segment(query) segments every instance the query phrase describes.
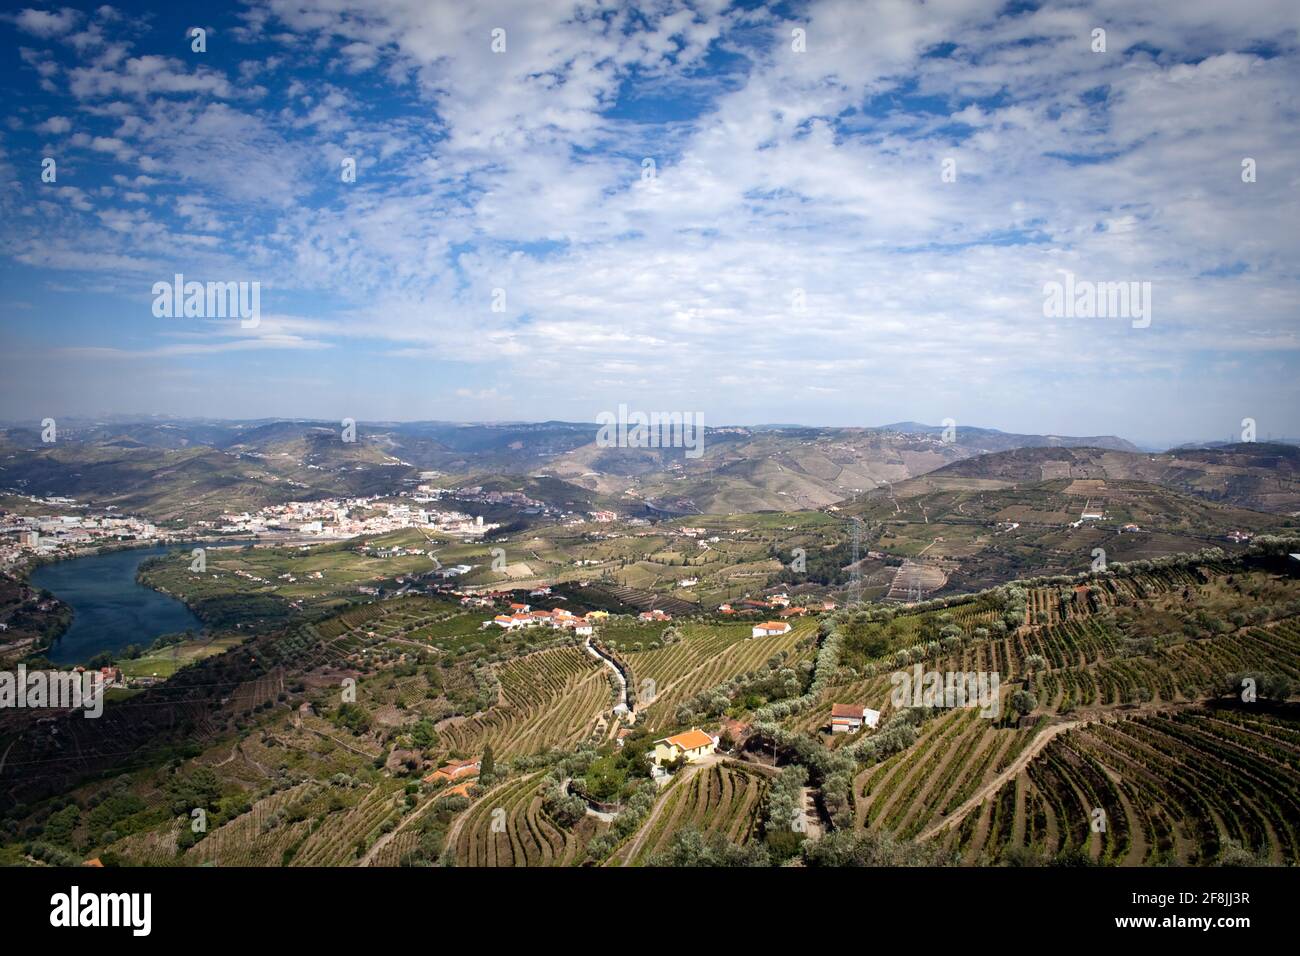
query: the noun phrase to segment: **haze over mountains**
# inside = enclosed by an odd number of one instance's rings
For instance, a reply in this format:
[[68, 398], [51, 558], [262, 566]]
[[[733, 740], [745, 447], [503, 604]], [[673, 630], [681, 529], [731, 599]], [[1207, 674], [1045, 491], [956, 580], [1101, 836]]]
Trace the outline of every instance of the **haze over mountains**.
[[1300, 506], [1296, 472], [1298, 450], [1287, 445], [1253, 444], [1211, 449], [1177, 449], [1154, 456], [1117, 436], [1020, 435], [965, 425], [953, 429], [907, 421], [868, 429], [783, 426], [724, 426], [706, 429], [702, 456], [690, 459], [682, 448], [600, 447], [595, 424], [553, 421], [533, 423], [378, 422], [357, 424], [355, 441], [345, 441], [339, 423], [301, 420], [228, 421], [156, 419], [60, 422], [55, 443], [41, 442], [40, 428], [13, 425], [0, 434], [0, 486], [12, 492], [113, 501], [163, 520], [333, 494], [380, 494], [419, 480], [420, 472], [437, 471], [442, 484], [501, 474], [519, 479], [560, 479], [554, 487], [616, 502], [630, 512], [727, 513], [820, 508], [921, 476], [981, 478], [1012, 484], [1069, 476], [1138, 480], [1253, 509], [1287, 513]]

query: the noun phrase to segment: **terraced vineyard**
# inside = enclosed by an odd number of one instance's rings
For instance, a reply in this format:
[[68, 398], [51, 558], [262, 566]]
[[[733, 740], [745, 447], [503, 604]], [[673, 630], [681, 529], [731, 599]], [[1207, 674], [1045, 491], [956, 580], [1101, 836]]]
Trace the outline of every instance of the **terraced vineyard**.
[[1022, 849], [1048, 857], [1066, 850], [1080, 850], [1102, 863], [1137, 865], [1212, 863], [1229, 839], [1277, 864], [1300, 858], [1300, 719], [1240, 707], [1210, 710], [1198, 708], [1091, 724], [1060, 735], [1018, 776], [944, 838], [968, 863], [995, 863]]
[[[854, 608], [826, 620], [797, 618], [785, 636], [752, 639], [750, 621], [644, 623], [616, 615], [597, 625], [601, 644], [627, 666], [634, 694], [648, 679], [658, 692], [618, 748], [615, 721], [594, 732], [615, 701], [610, 668], [564, 637], [461, 633], [470, 617], [450, 601], [416, 596], [349, 608], [336, 616], [251, 636], [244, 644], [179, 672], [172, 681], [107, 709], [101, 721], [72, 721], [59, 742], [77, 753], [133, 746], [183, 719], [194, 750], [178, 760], [87, 781], [71, 803], [26, 816], [16, 833], [53, 832], [63, 853], [91, 848], [127, 865], [332, 866], [428, 863], [441, 843], [446, 862], [464, 866], [575, 866], [611, 824], [589, 813], [567, 830], [547, 813], [540, 762], [511, 759], [592, 744], [561, 766], [620, 789], [655, 736], [693, 724], [767, 759], [802, 763], [822, 827], [891, 837], [906, 851], [936, 849], [971, 865], [1090, 860], [1107, 866], [1300, 862], [1300, 704], [1300, 584], [1290, 567], [1263, 554], [1223, 560], [1211, 555], [1010, 587], [911, 608]], [[739, 846], [753, 839], [771, 779], [763, 766], [720, 757], [679, 769], [650, 808], [648, 785], [600, 848], [605, 865], [642, 866], [704, 852], [680, 834], [698, 830]], [[896, 720], [893, 675], [919, 667], [929, 673], [998, 674], [998, 712], [937, 707]], [[444, 756], [480, 755], [490, 743], [502, 778], [465, 810], [415, 818], [438, 798], [421, 780]], [[832, 703], [863, 705], [883, 712], [881, 725], [848, 736], [827, 733]], [[195, 841], [180, 810], [193, 796], [214, 815], [212, 831]], [[362, 705], [350, 711], [339, 702], [340, 680], [356, 674]], [[1260, 699], [1247, 704], [1232, 693], [1243, 673], [1256, 676]], [[700, 694], [734, 680], [726, 698]]]
[[1079, 611], [1150, 600], [1174, 591], [1193, 589], [1232, 572], [1232, 565], [1223, 561], [1209, 561], [1194, 567], [1164, 567], [1095, 579], [1084, 590], [1088, 592], [1087, 605], [1077, 608], [1063, 599], [1063, 592], [1071, 589], [1058, 587], [1037, 587], [1029, 590], [1026, 624], [1036, 627], [1052, 625], [1075, 616]]
[[495, 753], [502, 756], [533, 753], [557, 746], [570, 746], [588, 737], [599, 714], [613, 706], [613, 695], [603, 666], [579, 648], [568, 646], [533, 653], [504, 663], [497, 668], [501, 691], [500, 703], [473, 717], [456, 719], [438, 728], [445, 745], [464, 753], [480, 753], [484, 745], [490, 743]]
[[796, 644], [814, 634], [818, 624], [813, 618], [794, 620], [789, 633], [772, 637], [751, 638], [751, 624], [700, 625], [688, 624], [682, 627], [683, 640], [654, 650], [623, 652], [633, 671], [638, 688], [648, 679], [654, 681], [656, 695], [644, 711], [638, 708], [638, 717], [653, 729], [672, 723], [677, 706], [693, 695], [760, 666], [773, 655], [794, 649]]
[[588, 815], [571, 830], [564, 830], [546, 814], [539, 791], [544, 775], [535, 773], [495, 788], [462, 814], [452, 834], [447, 853], [456, 866], [569, 866], [583, 863], [586, 844], [609, 825]]
[[917, 836], [935, 821], [942, 820], [1013, 764], [1041, 729], [1037, 726], [1016, 729], [997, 727], [995, 721], [982, 717], [976, 709], [951, 710], [925, 724], [920, 738], [914, 746], [862, 771], [853, 781], [857, 824], [863, 828], [911, 838]]
[[704, 832], [718, 832], [735, 845], [744, 845], [753, 834], [764, 794], [768, 785], [767, 778], [760, 772], [731, 763], [719, 763], [699, 769], [685, 784], [676, 786], [663, 798], [664, 802], [647, 824], [648, 829], [632, 838], [610, 861], [622, 865], [646, 865], [668, 847], [676, 833], [689, 826]]
[[1251, 628], [1159, 649], [1149, 656], [1114, 659], [1092, 666], [1067, 667], [1044, 675], [1041, 685], [1043, 700], [1058, 708], [1066, 706], [1111, 706], [1147, 698], [1159, 703], [1200, 699], [1213, 692], [1217, 680], [1230, 673], [1263, 669], [1283, 672], [1294, 679], [1300, 675], [1300, 623], [1293, 619], [1270, 626]]
[[373, 788], [351, 809], [330, 814], [313, 829], [292, 860], [293, 866], [328, 866], [351, 865], [360, 855], [358, 851], [360, 845], [369, 845], [378, 835], [380, 826], [388, 819], [395, 816], [395, 795], [392, 789]]

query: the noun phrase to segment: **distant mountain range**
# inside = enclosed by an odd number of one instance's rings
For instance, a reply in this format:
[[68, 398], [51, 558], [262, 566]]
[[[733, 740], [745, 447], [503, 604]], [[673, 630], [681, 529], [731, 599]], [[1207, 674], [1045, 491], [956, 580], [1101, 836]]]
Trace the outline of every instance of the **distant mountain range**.
[[1155, 456], [1116, 436], [1021, 435], [988, 428], [898, 422], [876, 428], [833, 428], [780, 425], [707, 428], [702, 456], [690, 458], [682, 448], [600, 447], [597, 424], [554, 421], [531, 423], [365, 422], [355, 425], [355, 441], [345, 441], [342, 423], [302, 420], [217, 421], [168, 419], [126, 420], [60, 420], [56, 443], [43, 444], [39, 427], [12, 427], [0, 432], [0, 487], [29, 494], [60, 495], [114, 503], [161, 519], [259, 507], [274, 502], [339, 494], [377, 494], [417, 482], [421, 471], [438, 471], [440, 483], [470, 482], [492, 476], [560, 480], [548, 487], [567, 500], [618, 502], [629, 512], [659, 509], [674, 513], [727, 513], [818, 508], [927, 473], [1037, 481], [1044, 463], [1067, 463], [1071, 472], [1096, 471], [1146, 481], [1260, 510], [1287, 511], [1300, 507], [1294, 472], [1299, 448], [1277, 444], [1175, 449]]

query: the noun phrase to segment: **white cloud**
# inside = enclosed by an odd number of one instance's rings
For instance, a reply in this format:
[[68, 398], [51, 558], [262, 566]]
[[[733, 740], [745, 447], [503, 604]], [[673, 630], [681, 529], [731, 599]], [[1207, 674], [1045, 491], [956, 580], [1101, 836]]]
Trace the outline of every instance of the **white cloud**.
[[68, 118], [61, 116], [50, 117], [36, 126], [37, 129], [43, 132], [56, 135], [66, 133], [71, 129], [72, 124]]
[[[660, 2], [637, 22], [626, 5], [485, 3], [461, 10], [394, 0], [354, 8], [337, 0], [271, 0], [248, 11], [236, 39], [279, 37], [276, 57], [225, 68], [123, 49], [108, 61], [112, 31], [66, 77], [83, 111], [43, 121], [47, 134], [81, 130], [71, 142], [135, 168], [112, 170], [120, 197], [65, 193], [71, 207], [94, 222], [45, 224], [46, 253], [26, 260], [66, 269], [123, 256], [165, 273], [175, 259], [218, 275], [257, 276], [279, 289], [328, 302], [321, 326], [293, 333], [353, 343], [389, 356], [497, 365], [522, 385], [511, 394], [549, 400], [558, 379], [580, 400], [605, 400], [619, 387], [695, 397], [726, 414], [770, 419], [787, 394], [795, 412], [870, 416], [892, 394], [922, 405], [887, 417], [923, 417], [924, 409], [963, 404], [958, 420], [1018, 414], [1019, 406], [1118, 409], [1150, 388], [1168, 399], [1210, 354], [1295, 362], [1296, 159], [1294, 25], [1275, 4], [1097, 3], [998, 15], [976, 0], [887, 0], [870, 11], [849, 0], [811, 3], [789, 22], [767, 10]], [[1041, 287], [1065, 268], [1087, 278], [1152, 281], [1156, 301], [1152, 327], [1044, 320]], [[1107, 25], [1109, 52], [1091, 53], [1089, 31]], [[341, 158], [358, 158], [357, 183], [340, 183]], [[1241, 182], [1240, 161], [1258, 159], [1259, 182]], [[807, 30], [808, 53], [790, 50], [791, 27]], [[506, 29], [506, 53], [491, 52], [493, 28]], [[716, 76], [708, 57], [726, 52], [729, 72]], [[643, 185], [641, 159], [654, 158], [656, 179]], [[941, 180], [941, 162], [956, 160], [957, 182]], [[495, 288], [507, 291], [505, 312], [489, 308]], [[56, 79], [43, 53], [23, 58]]]
[[56, 12], [26, 8], [11, 17], [18, 28], [26, 32], [45, 38], [55, 37], [70, 31], [79, 20], [80, 14], [71, 8], [63, 8]]

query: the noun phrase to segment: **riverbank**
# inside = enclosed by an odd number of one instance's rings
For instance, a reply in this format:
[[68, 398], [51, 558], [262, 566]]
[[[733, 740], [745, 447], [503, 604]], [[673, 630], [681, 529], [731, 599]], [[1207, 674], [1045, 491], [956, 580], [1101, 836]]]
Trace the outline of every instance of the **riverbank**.
[[44, 563], [30, 571], [28, 585], [52, 596], [72, 612], [69, 625], [44, 648], [44, 654], [53, 664], [84, 664], [104, 652], [116, 658], [129, 647], [148, 648], [161, 636], [189, 632], [196, 634], [204, 629], [201, 621], [186, 604], [137, 581], [137, 568], [152, 556], [161, 555], [177, 547], [177, 543], [154, 544], [150, 547], [107, 548], [85, 556]]

